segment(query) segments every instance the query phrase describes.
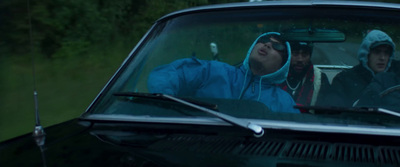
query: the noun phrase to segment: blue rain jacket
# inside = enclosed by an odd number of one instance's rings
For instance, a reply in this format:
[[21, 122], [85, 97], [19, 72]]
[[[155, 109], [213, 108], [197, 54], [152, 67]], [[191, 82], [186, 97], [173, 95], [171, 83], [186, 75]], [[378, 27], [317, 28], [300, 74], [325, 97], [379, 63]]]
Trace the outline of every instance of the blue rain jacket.
[[252, 50], [260, 37], [267, 35], [272, 33], [265, 33], [258, 37], [251, 46], [243, 63], [239, 68], [222, 62], [201, 60], [194, 58], [187, 58], [175, 61], [170, 64], [161, 66], [153, 70], [149, 76], [148, 85], [149, 91], [153, 93], [162, 93], [177, 96], [190, 96], [216, 98], [241, 99], [247, 99], [259, 101], [265, 104], [271, 111], [280, 112], [301, 113], [298, 109], [292, 108], [296, 104], [290, 95], [286, 92], [278, 87], [277, 84], [282, 83], [286, 78], [288, 73], [290, 62], [290, 44], [286, 43], [288, 54], [287, 62], [276, 72], [262, 76], [257, 76], [253, 75], [249, 67], [248, 59]]

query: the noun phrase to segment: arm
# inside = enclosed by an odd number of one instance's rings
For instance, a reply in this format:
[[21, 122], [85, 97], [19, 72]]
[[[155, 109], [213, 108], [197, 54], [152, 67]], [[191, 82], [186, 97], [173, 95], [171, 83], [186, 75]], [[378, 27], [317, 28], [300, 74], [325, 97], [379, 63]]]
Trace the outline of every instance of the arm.
[[[357, 106], [370, 106], [374, 107], [386, 104], [386, 102], [393, 100], [397, 101], [396, 103], [398, 104], [398, 97], [396, 97], [396, 94], [393, 96], [388, 95], [386, 99], [382, 99], [385, 97], [384, 96], [380, 94], [387, 89], [400, 84], [400, 78], [397, 77], [395, 73], [389, 72], [384, 72], [376, 75], [371, 82], [364, 90], [361, 95], [358, 104], [357, 102]], [[399, 95], [397, 92], [397, 96]]]
[[154, 93], [162, 93], [172, 95], [193, 95], [200, 86], [205, 77], [207, 79], [207, 67], [208, 61], [202, 61], [195, 58], [187, 58], [178, 60], [166, 65], [161, 66], [154, 69], [150, 74], [148, 80], [148, 86], [149, 92]]

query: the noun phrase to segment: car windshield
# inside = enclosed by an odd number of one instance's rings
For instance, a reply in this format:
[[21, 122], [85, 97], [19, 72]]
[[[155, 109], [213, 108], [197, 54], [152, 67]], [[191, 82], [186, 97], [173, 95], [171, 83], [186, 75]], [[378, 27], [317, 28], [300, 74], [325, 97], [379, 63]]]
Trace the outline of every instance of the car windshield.
[[174, 118], [179, 122], [186, 119], [195, 120], [215, 119], [215, 116], [202, 112], [195, 108], [160, 97], [159, 95], [170, 95], [214, 111], [240, 118], [253, 119], [259, 121], [269, 120], [321, 124], [335, 124], [398, 127], [400, 119], [395, 115], [379, 113], [379, 108], [395, 112], [400, 111], [397, 84], [399, 55], [396, 50], [400, 40], [400, 16], [396, 10], [387, 10], [370, 7], [329, 6], [290, 5], [265, 5], [241, 7], [237, 6], [225, 8], [219, 6], [186, 10], [168, 15], [158, 20], [138, 44], [83, 117], [93, 115], [119, 116], [151, 119]]

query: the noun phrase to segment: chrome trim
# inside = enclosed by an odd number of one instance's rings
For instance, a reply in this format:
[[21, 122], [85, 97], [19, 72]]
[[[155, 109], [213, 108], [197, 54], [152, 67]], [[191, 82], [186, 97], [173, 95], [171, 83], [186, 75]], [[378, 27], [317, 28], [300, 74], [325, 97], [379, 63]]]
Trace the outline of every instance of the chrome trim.
[[284, 7], [294, 6], [295, 7], [308, 7], [312, 6], [321, 7], [335, 7], [341, 8], [345, 7], [358, 8], [369, 8], [392, 9], [396, 10], [400, 9], [400, 4], [387, 2], [374, 2], [352, 1], [342, 1], [338, 0], [334, 1], [317, 1], [314, 0], [310, 1], [273, 1], [251, 2], [240, 2], [220, 4], [208, 5], [193, 7], [188, 8], [175, 11], [165, 15], [156, 21], [156, 22], [181, 15], [200, 12], [218, 10], [242, 9], [251, 8], [256, 8], [275, 7], [279, 6]]
[[[245, 120], [259, 125], [266, 129], [278, 129], [285, 130], [302, 131], [311, 132], [334, 133], [358, 134], [367, 135], [375, 135], [396, 136], [400, 136], [400, 128], [392, 128], [380, 126], [347, 125], [333, 124], [300, 123], [296, 122], [286, 121], [282, 121], [251, 119], [243, 119]], [[203, 125], [224, 126], [234, 126], [220, 119], [216, 118], [203, 117], [197, 118], [175, 118], [177, 117], [170, 118], [160, 117], [142, 116], [120, 115], [111, 115], [93, 114], [81, 119], [91, 121], [113, 121], [124, 122], [147, 123], [155, 123], [178, 124]]]
[[351, 125], [329, 124], [312, 124], [300, 123], [285, 121], [262, 121], [258, 122], [254, 122], [261, 126], [265, 128], [266, 127], [273, 129], [283, 129], [301, 131], [315, 132], [334, 133], [360, 134], [367, 135], [375, 135], [396, 136], [400, 136], [400, 128], [389, 128], [382, 126], [373, 126]]

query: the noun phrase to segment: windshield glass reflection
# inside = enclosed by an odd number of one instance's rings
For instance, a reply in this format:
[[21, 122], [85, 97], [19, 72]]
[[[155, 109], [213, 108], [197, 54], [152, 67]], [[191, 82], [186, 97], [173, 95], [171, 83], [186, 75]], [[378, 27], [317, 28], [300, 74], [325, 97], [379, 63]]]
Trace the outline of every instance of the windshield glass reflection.
[[[396, 50], [399, 39], [398, 24], [394, 23], [395, 17], [385, 22], [377, 15], [367, 19], [363, 16], [346, 13], [341, 16], [329, 14], [337, 12], [333, 10], [328, 12], [314, 11], [305, 14], [301, 9], [282, 14], [277, 10], [256, 10], [236, 12], [230, 11], [201, 14], [194, 14], [178, 17], [171, 20], [161, 20], [129, 59], [127, 64], [121, 68], [121, 72], [92, 113], [142, 115], [157, 117], [208, 117], [209, 115], [192, 111], [179, 105], [154, 100], [116, 97], [112, 93], [121, 92], [160, 93], [182, 98], [189, 98], [218, 105], [218, 112], [244, 118], [290, 120], [294, 117], [305, 114], [316, 119], [331, 118], [337, 123], [343, 123], [344, 116], [322, 116], [317, 113], [315, 108], [299, 108], [294, 106], [310, 106], [338, 108], [345, 110], [349, 108], [382, 108], [394, 111], [399, 111], [400, 88], [396, 86], [400, 83], [398, 54]], [[345, 119], [357, 120], [356, 125], [366, 121], [347, 115]], [[305, 36], [304, 32], [298, 30], [312, 30], [316, 34]], [[374, 122], [374, 116], [369, 113], [354, 112], [349, 114], [366, 114]], [[289, 36], [289, 31], [303, 34], [295, 37]], [[383, 118], [393, 118], [376, 114]], [[163, 110], [172, 110], [175, 112], [167, 112]], [[308, 122], [302, 117], [302, 122]], [[316, 15], [320, 12], [324, 14]]]

